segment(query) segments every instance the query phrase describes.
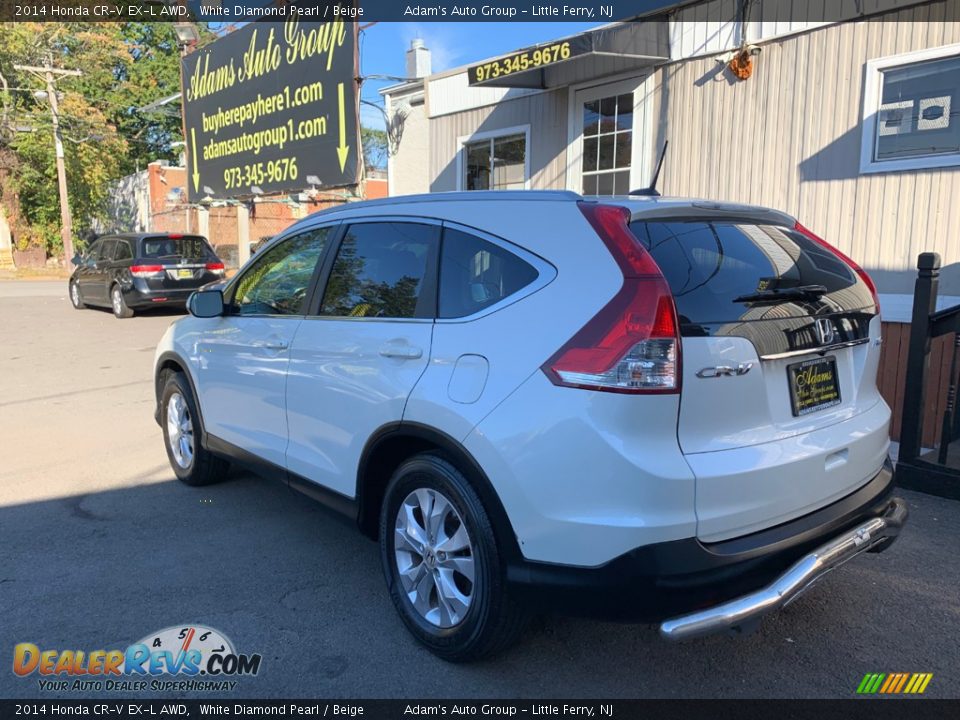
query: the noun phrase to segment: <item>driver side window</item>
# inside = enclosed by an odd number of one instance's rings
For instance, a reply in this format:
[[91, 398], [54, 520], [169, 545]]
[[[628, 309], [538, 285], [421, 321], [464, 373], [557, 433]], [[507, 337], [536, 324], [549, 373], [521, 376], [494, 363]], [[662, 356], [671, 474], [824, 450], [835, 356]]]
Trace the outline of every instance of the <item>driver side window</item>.
[[331, 230], [330, 226], [315, 229], [287, 239], [260, 255], [236, 284], [232, 302], [235, 313], [242, 315], [296, 315], [305, 313], [304, 304], [314, 271], [328, 241]]

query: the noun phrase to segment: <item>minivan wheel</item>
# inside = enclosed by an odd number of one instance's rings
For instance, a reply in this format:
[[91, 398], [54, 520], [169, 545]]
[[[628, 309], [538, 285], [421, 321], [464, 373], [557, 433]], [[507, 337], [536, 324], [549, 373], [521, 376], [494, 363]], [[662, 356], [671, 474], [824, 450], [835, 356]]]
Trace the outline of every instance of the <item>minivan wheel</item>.
[[208, 485], [223, 480], [229, 468], [228, 462], [209, 453], [200, 443], [201, 432], [200, 419], [189, 384], [181, 373], [167, 373], [161, 398], [161, 421], [166, 451], [172, 468], [179, 479], [187, 485], [196, 486]]
[[111, 304], [115, 317], [122, 319], [131, 318], [134, 314], [133, 310], [128, 307], [125, 301], [119, 285], [114, 285], [111, 290]]
[[75, 281], [71, 281], [69, 285], [69, 294], [72, 305], [76, 309], [83, 309], [86, 307], [81, 297], [78, 285]]
[[439, 455], [424, 452], [405, 461], [394, 473], [388, 485], [381, 511], [380, 528], [381, 558], [390, 595], [406, 626], [420, 642], [441, 658], [456, 662], [475, 660], [497, 653], [514, 642], [524, 627], [527, 613], [508, 594], [498, 544], [490, 520], [478, 495], [464, 475], [451, 463]]

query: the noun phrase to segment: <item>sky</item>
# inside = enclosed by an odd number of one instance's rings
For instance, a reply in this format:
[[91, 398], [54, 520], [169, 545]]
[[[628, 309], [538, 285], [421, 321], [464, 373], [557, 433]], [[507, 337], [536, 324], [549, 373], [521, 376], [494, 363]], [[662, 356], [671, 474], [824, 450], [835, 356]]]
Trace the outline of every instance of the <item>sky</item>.
[[[481, 23], [477, 22], [382, 22], [369, 27], [361, 35], [361, 72], [362, 76], [377, 75], [406, 76], [405, 57], [413, 38], [422, 38], [432, 55], [432, 69], [435, 73], [583, 31], [599, 25], [598, 23], [528, 22]], [[371, 79], [364, 82], [362, 94], [363, 99], [383, 105], [378, 89], [398, 83], [397, 81]], [[361, 120], [363, 125], [383, 129], [383, 115], [367, 105], [361, 105]]]

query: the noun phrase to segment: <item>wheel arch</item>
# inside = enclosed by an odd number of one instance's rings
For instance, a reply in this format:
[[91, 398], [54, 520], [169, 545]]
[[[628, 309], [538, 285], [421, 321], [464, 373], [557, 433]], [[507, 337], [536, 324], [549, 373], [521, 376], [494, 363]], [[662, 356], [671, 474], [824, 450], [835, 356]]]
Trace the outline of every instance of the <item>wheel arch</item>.
[[158, 357], [155, 366], [155, 419], [160, 423], [160, 406], [164, 383], [163, 382], [166, 373], [171, 371], [181, 373], [185, 378], [190, 388], [200, 421], [201, 435], [201, 442], [206, 446], [206, 434], [199, 394], [191, 374], [188, 370], [188, 365], [179, 355], [171, 351], [166, 351]]
[[465, 475], [477, 492], [489, 516], [506, 560], [517, 560], [521, 556], [516, 534], [505, 510], [492, 484], [480, 465], [461, 443], [442, 431], [424, 424], [408, 422], [395, 422], [381, 427], [368, 440], [362, 452], [357, 472], [358, 524], [363, 533], [374, 540], [378, 535], [380, 510], [387, 485], [396, 468], [405, 460], [419, 453], [433, 451], [445, 456]]

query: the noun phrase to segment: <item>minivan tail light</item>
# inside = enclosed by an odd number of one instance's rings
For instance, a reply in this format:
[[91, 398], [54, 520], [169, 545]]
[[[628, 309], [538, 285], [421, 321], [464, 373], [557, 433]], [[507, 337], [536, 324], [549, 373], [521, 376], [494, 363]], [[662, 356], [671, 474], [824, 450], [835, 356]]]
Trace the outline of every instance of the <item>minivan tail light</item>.
[[551, 358], [541, 368], [554, 384], [585, 389], [625, 393], [678, 393], [680, 388], [680, 346], [679, 329], [674, 301], [667, 282], [653, 258], [632, 234], [628, 226], [629, 213], [625, 208], [591, 203], [578, 203], [581, 210], [624, 273], [623, 285], [615, 296]]
[[220, 275], [224, 274], [225, 270], [224, 263], [220, 262], [208, 262], [205, 266], [206, 270]]
[[821, 238], [797, 221], [795, 224], [795, 230], [799, 232], [812, 241], [823, 247], [832, 253], [851, 268], [855, 272], [868, 288], [871, 294], [878, 314], [880, 313], [880, 303], [876, 287], [873, 280], [861, 266], [828, 242]]
[[164, 265], [134, 265], [129, 268], [131, 274], [135, 277], [145, 278], [159, 275], [164, 272]]

